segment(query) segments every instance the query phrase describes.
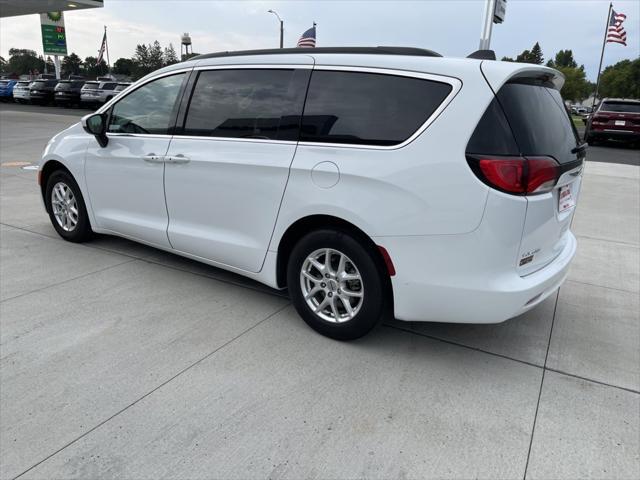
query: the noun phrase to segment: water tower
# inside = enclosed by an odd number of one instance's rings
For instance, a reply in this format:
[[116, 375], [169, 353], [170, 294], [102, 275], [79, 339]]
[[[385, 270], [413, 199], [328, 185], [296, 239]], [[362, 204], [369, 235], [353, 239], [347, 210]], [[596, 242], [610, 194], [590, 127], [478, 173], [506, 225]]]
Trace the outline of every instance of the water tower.
[[[188, 55], [193, 53], [192, 46], [191, 38], [188, 33], [184, 33], [181, 37], [181, 57], [183, 61], [186, 60]], [[184, 48], [184, 52], [183, 54], [183, 50]]]

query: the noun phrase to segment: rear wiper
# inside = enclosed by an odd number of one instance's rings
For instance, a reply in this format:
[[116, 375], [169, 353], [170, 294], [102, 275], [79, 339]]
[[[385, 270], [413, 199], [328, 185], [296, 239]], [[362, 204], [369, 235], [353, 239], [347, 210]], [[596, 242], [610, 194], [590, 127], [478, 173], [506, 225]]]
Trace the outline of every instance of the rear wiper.
[[572, 154], [579, 153], [585, 151], [588, 147], [588, 143], [586, 142], [583, 143], [573, 148], [571, 151]]

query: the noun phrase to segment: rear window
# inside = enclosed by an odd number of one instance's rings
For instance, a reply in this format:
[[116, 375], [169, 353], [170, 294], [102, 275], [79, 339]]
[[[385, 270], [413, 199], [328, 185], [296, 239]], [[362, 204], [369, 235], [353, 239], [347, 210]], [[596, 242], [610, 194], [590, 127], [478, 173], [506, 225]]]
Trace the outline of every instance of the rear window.
[[100, 86], [101, 91], [102, 90], [113, 90], [117, 84], [115, 83], [105, 83]]
[[0, 86], [4, 87], [10, 84], [9, 83], [8, 81], [7, 81], [0, 81]]
[[85, 89], [97, 89], [99, 85], [99, 83], [95, 82], [86, 82], [82, 88]]
[[350, 144], [362, 144], [388, 146], [401, 143], [409, 138], [437, 109], [452, 90], [451, 85], [444, 83], [408, 77], [371, 73], [328, 71], [313, 71], [302, 122], [300, 141], [305, 141]]
[[561, 163], [576, 161], [576, 154], [571, 152], [578, 144], [578, 138], [560, 94], [557, 90], [547, 87], [528, 84], [510, 83], [503, 86], [482, 117], [467, 146], [467, 153], [510, 155], [551, 156]]
[[44, 88], [51, 85], [51, 83], [47, 81], [34, 81], [31, 86], [33, 87], [31, 88]]
[[184, 135], [197, 136], [246, 138], [289, 140], [297, 140], [304, 99], [309, 77], [309, 70], [261, 69], [240, 69], [238, 70], [218, 70], [204, 71], [199, 74], [190, 102], [184, 127]]
[[640, 113], [640, 103], [624, 102], [615, 102], [607, 101], [602, 104], [600, 111], [614, 112], [635, 113]]

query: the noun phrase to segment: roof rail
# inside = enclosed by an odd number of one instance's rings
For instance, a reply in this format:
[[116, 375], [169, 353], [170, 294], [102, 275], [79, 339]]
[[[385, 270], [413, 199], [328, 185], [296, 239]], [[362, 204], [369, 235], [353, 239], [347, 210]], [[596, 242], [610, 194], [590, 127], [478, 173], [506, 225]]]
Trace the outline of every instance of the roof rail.
[[188, 60], [199, 60], [211, 58], [215, 58], [239, 56], [279, 54], [308, 54], [312, 53], [319, 54], [323, 53], [332, 54], [375, 54], [398, 55], [435, 57], [443, 57], [440, 54], [431, 50], [413, 47], [379, 46], [375, 47], [328, 47], [306, 48], [293, 48], [271, 49], [255, 50], [233, 51], [228, 51], [199, 55], [191, 58]]
[[492, 50], [478, 50], [465, 57], [468, 58], [474, 59], [489, 60], [495, 60], [497, 59], [494, 51]]

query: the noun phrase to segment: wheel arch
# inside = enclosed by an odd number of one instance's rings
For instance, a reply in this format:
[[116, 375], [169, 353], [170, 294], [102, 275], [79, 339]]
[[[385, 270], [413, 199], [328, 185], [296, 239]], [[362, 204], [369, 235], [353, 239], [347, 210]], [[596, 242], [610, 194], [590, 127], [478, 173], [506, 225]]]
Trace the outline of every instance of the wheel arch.
[[54, 159], [50, 159], [44, 163], [42, 168], [39, 173], [39, 184], [43, 200], [45, 196], [46, 187], [49, 177], [55, 172], [61, 170], [66, 172], [73, 177], [77, 184], [78, 181], [70, 170], [64, 164], [59, 161]]
[[382, 252], [369, 235], [352, 223], [341, 218], [330, 215], [320, 214], [316, 215], [310, 215], [299, 219], [289, 226], [280, 239], [277, 250], [276, 271], [276, 281], [279, 288], [286, 288], [287, 266], [290, 255], [295, 245], [303, 236], [312, 231], [329, 228], [335, 229], [352, 235], [362, 243], [373, 255], [383, 278], [389, 301], [393, 301], [393, 293], [389, 269]]

